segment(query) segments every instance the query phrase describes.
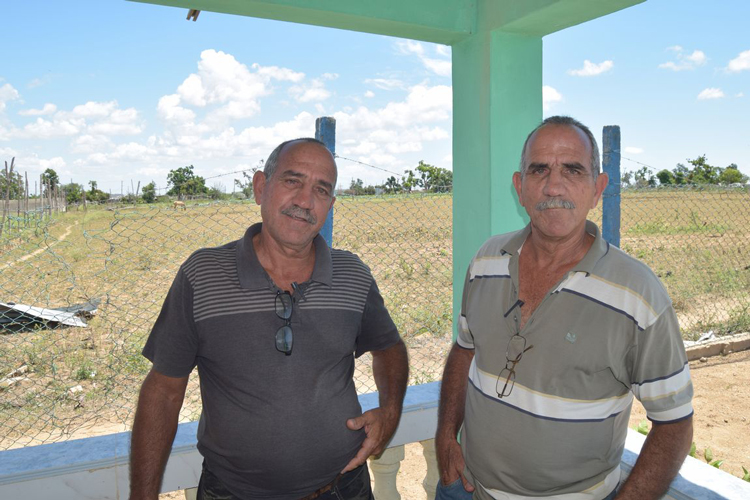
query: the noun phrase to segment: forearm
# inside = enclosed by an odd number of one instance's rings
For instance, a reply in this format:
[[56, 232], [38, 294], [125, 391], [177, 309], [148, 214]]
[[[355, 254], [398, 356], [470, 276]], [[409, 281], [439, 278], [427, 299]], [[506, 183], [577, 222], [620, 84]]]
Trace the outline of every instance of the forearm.
[[152, 372], [146, 379], [141, 389], [131, 437], [130, 472], [130, 500], [157, 499], [164, 471], [177, 428], [179, 413], [184, 395], [184, 387], [180, 395], [167, 391], [153, 380]]
[[438, 417], [438, 424], [436, 437], [438, 441], [445, 439], [455, 439], [463, 422], [469, 369], [475, 351], [461, 348], [455, 343], [447, 359], [442, 381]]
[[378, 390], [380, 408], [391, 414], [395, 414], [400, 417], [405, 393], [408, 381], [408, 356], [403, 340], [383, 351], [373, 351], [373, 375]]
[[678, 472], [691, 446], [693, 432], [692, 417], [682, 421], [666, 424], [654, 424], [646, 439], [632, 472], [621, 488], [616, 498], [617, 500], [636, 499], [641, 500], [658, 499], [666, 492], [670, 484]]

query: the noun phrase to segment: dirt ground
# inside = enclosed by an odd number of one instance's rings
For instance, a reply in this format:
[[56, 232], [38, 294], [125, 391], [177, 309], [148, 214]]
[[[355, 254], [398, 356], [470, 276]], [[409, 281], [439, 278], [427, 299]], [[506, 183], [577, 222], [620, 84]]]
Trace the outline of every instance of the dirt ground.
[[[720, 355], [689, 362], [695, 393], [693, 403], [695, 413], [694, 418], [694, 440], [697, 448], [696, 457], [703, 460], [705, 448], [711, 447], [714, 459], [725, 460], [720, 469], [736, 476], [743, 477], [742, 466], [750, 470], [750, 350], [724, 355]], [[636, 427], [640, 421], [645, 420], [645, 411], [637, 402], [631, 415], [630, 424], [631, 428]]]
[[[725, 460], [720, 469], [735, 476], [742, 477], [742, 466], [750, 470], [750, 350], [689, 362], [695, 391], [694, 403], [694, 439], [697, 449], [696, 457], [703, 460], [704, 449], [710, 446], [714, 459]], [[421, 484], [426, 474], [426, 467], [420, 443], [406, 444], [405, 457], [398, 474], [397, 485], [402, 500], [428, 500]], [[635, 429], [642, 420], [646, 420], [644, 409], [636, 401], [630, 420], [630, 427]], [[161, 495], [162, 500], [175, 500], [185, 498], [181, 492]]]

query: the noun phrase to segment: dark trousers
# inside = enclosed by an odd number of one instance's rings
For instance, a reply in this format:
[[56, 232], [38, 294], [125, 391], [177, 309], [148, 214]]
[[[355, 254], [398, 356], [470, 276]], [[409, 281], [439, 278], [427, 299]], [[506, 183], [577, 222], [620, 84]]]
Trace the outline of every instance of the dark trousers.
[[[316, 497], [316, 500], [374, 500], [371, 489], [369, 472], [366, 464], [341, 476], [331, 489]], [[250, 498], [246, 499], [233, 495], [225, 486], [206, 466], [204, 461], [201, 477], [198, 486], [197, 500], [254, 500]], [[295, 497], [289, 497], [289, 500], [299, 500]]]

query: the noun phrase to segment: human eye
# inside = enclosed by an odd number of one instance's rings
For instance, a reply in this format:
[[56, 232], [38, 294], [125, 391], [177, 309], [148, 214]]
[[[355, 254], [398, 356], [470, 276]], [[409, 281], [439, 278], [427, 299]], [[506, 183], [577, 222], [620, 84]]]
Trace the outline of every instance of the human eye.
[[531, 165], [528, 170], [528, 172], [534, 175], [543, 175], [547, 170], [547, 169], [546, 165], [540, 165], [536, 164], [538, 165]]
[[562, 169], [563, 173], [568, 176], [573, 177], [578, 177], [585, 176], [588, 172], [587, 168], [576, 162], [572, 162], [574, 163], [563, 164]]

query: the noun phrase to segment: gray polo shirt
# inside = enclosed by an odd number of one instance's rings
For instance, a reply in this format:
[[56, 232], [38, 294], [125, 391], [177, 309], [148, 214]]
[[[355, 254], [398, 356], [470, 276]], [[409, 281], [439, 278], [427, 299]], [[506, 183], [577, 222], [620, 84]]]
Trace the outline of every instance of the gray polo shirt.
[[642, 401], [650, 419], [656, 422], [677, 421], [692, 416], [692, 386], [680, 330], [669, 296], [659, 280], [648, 267], [603, 240], [596, 225], [587, 221], [586, 229], [596, 240], [584, 258], [548, 293], [519, 333], [532, 345], [516, 366], [516, 383], [509, 397], [498, 398], [498, 376], [506, 364], [506, 350], [510, 336], [518, 331], [518, 257], [531, 228], [490, 238], [472, 260], [466, 277], [457, 343], [475, 352], [469, 375], [464, 425], [461, 434], [468, 475], [479, 487], [475, 499], [513, 499], [543, 496], [558, 499], [601, 499], [613, 489], [619, 479], [619, 468], [633, 396]]
[[143, 351], [159, 373], [175, 377], [186, 377], [197, 364], [200, 379], [203, 408], [198, 433], [198, 447], [212, 472], [236, 495], [243, 498], [274, 499], [299, 498], [330, 482], [357, 452], [365, 436], [363, 431], [350, 431], [345, 420], [362, 414], [353, 380], [354, 357], [368, 351], [387, 349], [400, 339], [368, 267], [353, 253], [328, 248], [321, 236], [314, 238], [316, 257], [312, 279], [300, 285], [302, 294], [295, 294], [291, 324], [294, 334], [293, 352], [289, 357], [275, 349], [275, 331], [285, 323], [275, 313], [274, 303], [278, 289], [260, 265], [251, 240], [261, 229], [260, 223], [250, 227], [242, 239], [217, 248], [202, 249], [191, 255], [179, 270]]

